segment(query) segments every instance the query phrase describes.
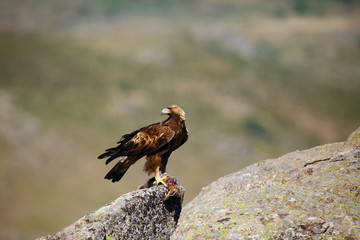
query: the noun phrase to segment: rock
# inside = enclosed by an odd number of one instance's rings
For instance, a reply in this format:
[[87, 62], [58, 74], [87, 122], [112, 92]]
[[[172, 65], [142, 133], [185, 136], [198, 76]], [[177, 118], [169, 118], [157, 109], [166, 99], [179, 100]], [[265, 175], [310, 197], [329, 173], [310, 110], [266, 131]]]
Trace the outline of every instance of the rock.
[[[42, 240], [75, 239], [170, 239], [248, 239], [360, 239], [360, 128], [350, 135], [346, 142], [323, 145], [308, 150], [291, 152], [277, 159], [265, 160], [222, 178], [202, 189], [201, 193], [183, 209], [181, 217], [178, 224], [184, 191], [183, 187], [179, 186], [175, 189], [174, 194], [169, 194], [169, 190], [163, 186], [156, 186], [139, 190], [123, 195], [113, 202], [86, 216], [56, 234], [38, 238]], [[151, 186], [151, 180], [142, 187]]]
[[245, 168], [237, 172], [221, 178], [204, 188], [199, 195], [184, 207], [177, 229], [170, 239], [313, 239], [360, 239], [360, 127], [345, 142], [329, 144], [302, 151], [296, 151], [285, 155], [277, 159], [265, 160]]
[[[111, 203], [102, 207], [96, 211], [85, 216], [66, 228], [55, 234], [39, 238], [39, 240], [54, 240], [65, 239], [69, 240], [76, 239], [131, 239], [169, 239], [171, 235], [174, 231], [180, 215], [182, 202], [183, 198], [171, 197], [166, 201], [163, 199], [168, 196], [168, 189], [162, 185], [149, 188], [137, 190], [121, 196]], [[178, 187], [183, 197], [185, 190], [182, 186]]]

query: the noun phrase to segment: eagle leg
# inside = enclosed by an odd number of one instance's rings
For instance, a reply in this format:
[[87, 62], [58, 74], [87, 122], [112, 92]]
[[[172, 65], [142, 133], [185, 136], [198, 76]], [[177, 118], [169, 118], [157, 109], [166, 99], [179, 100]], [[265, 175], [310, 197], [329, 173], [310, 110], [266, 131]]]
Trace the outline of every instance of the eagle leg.
[[168, 176], [165, 173], [165, 176], [161, 177], [160, 174], [159, 168], [161, 167], [157, 167], [154, 172], [155, 176], [155, 182], [154, 180], [153, 185], [157, 185], [161, 183], [162, 184], [167, 187], [169, 186], [165, 183], [165, 179], [166, 180]]

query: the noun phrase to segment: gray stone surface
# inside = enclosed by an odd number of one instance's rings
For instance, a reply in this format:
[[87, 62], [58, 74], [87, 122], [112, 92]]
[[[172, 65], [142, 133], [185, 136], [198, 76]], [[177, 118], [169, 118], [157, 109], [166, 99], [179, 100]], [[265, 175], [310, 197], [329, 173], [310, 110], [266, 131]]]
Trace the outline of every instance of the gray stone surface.
[[[184, 207], [179, 220], [182, 198], [172, 197], [168, 201], [164, 201], [169, 192], [164, 186], [156, 186], [136, 191], [123, 195], [113, 202], [86, 216], [54, 235], [44, 236], [40, 240], [65, 239], [208, 239], [343, 239], [360, 239], [360, 127], [345, 142], [329, 144], [302, 151], [296, 151], [275, 159], [268, 159], [252, 165], [232, 174], [221, 178], [203, 189], [199, 195]], [[182, 197], [185, 189], [179, 186]]]
[[[121, 196], [111, 203], [102, 207], [96, 211], [83, 217], [74, 223], [54, 235], [49, 235], [38, 239], [40, 240], [79, 239], [131, 239], [169, 239], [175, 228], [180, 215], [181, 210], [182, 198], [171, 197], [169, 200], [165, 201], [164, 200], [168, 193], [168, 189], [162, 185], [135, 191]], [[185, 191], [184, 187], [178, 186], [183, 196]]]
[[265, 160], [245, 168], [237, 172], [221, 178], [204, 188], [199, 195], [184, 207], [178, 226], [171, 239], [310, 239], [360, 239], [360, 127], [345, 142], [323, 145], [308, 150], [292, 152], [277, 159]]

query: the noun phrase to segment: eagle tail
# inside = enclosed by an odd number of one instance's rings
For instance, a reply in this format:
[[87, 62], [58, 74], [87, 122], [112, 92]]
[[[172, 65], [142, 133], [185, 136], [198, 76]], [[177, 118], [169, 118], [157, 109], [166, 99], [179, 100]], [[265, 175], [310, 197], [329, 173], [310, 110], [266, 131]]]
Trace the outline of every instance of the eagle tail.
[[105, 177], [105, 179], [112, 180], [112, 182], [116, 182], [120, 180], [124, 175], [126, 172], [134, 162], [130, 161], [132, 160], [127, 157], [124, 157], [109, 171]]
[[98, 159], [101, 159], [109, 157], [106, 161], [106, 165], [116, 158], [121, 156], [121, 154], [118, 148], [109, 148], [111, 149], [107, 149], [106, 152], [98, 156]]

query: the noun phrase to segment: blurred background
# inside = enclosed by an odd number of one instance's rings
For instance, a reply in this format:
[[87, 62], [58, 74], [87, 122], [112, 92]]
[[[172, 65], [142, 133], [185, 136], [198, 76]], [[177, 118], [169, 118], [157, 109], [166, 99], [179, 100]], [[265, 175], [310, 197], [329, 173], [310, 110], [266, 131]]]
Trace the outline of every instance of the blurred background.
[[181, 0], [87, 0], [1, 0], [0, 8], [0, 239], [31, 239], [56, 232], [121, 195], [135, 189], [149, 178], [142, 170], [145, 161], [141, 160], [131, 168], [120, 182], [115, 184], [103, 179], [112, 166], [97, 158], [105, 149], [114, 146], [122, 135], [138, 128], [165, 119], [159, 115], [162, 108], [176, 103], [185, 110], [190, 137], [187, 143], [173, 154], [168, 165], [168, 173], [177, 177], [186, 190], [185, 202], [189, 202], [206, 185], [217, 179], [263, 159], [274, 158], [291, 151], [343, 140], [360, 125], [360, 15], [359, 0]]

